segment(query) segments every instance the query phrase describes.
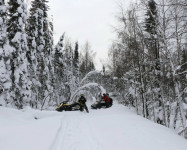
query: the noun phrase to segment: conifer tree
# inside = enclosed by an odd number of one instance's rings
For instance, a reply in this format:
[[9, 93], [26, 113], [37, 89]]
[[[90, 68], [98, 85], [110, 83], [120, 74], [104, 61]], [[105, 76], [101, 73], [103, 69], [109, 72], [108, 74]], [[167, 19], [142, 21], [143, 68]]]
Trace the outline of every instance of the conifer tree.
[[54, 72], [55, 76], [54, 74], [55, 85], [55, 89], [54, 89], [55, 91], [57, 103], [59, 103], [60, 100], [63, 99], [64, 87], [64, 63], [63, 59], [64, 47], [64, 33], [60, 38], [60, 39], [55, 48], [54, 61]]
[[80, 65], [80, 72], [82, 79], [83, 77], [86, 73], [86, 68], [85, 61], [84, 60], [80, 60], [82, 61]]
[[[157, 9], [157, 5], [155, 1], [153, 0], [149, 0], [147, 5], [147, 9], [145, 21], [145, 30], [148, 34], [146, 40], [146, 45], [149, 53], [148, 55], [149, 59], [148, 61], [150, 62], [151, 66], [149, 71], [151, 75], [155, 77], [154, 78], [150, 80], [150, 86], [154, 95], [155, 95], [154, 100], [154, 101], [158, 102], [160, 108], [160, 112], [162, 112], [164, 108], [163, 107], [164, 104], [163, 104], [161, 96], [161, 90], [160, 85], [161, 81], [160, 72], [159, 48], [158, 31], [157, 33], [158, 27], [158, 20]], [[163, 120], [159, 120], [159, 122], [163, 124]], [[145, 105], [146, 109], [148, 107], [146, 103]], [[146, 77], [145, 80], [147, 80]], [[153, 82], [153, 86], [152, 84]], [[147, 102], [147, 99], [146, 100]]]
[[145, 25], [145, 30], [149, 35], [149, 37], [147, 39], [147, 45], [150, 55], [151, 60], [155, 60], [155, 62], [156, 66], [155, 66], [157, 70], [160, 70], [159, 53], [159, 49], [158, 36], [158, 31], [157, 33], [158, 27], [158, 19], [156, 2], [153, 0], [149, 0], [148, 2], [148, 6], [146, 14]]
[[155, 78], [153, 79], [154, 87], [152, 88], [156, 89], [153, 91], [156, 91], [155, 94], [156, 99], [159, 103], [160, 107], [162, 103], [161, 98], [161, 92], [160, 85], [161, 81], [160, 72], [161, 71], [160, 68], [159, 51], [158, 32], [157, 33], [158, 27], [158, 20], [157, 9], [157, 5], [155, 1], [153, 0], [149, 0], [148, 2], [148, 6], [146, 15], [145, 24], [145, 30], [148, 34], [147, 43], [146, 43], [149, 53], [149, 60], [152, 65], [152, 70], [149, 71], [153, 73], [151, 74], [155, 74]]
[[30, 15], [27, 21], [28, 22], [27, 24], [26, 31], [28, 36], [27, 38], [29, 50], [27, 53], [27, 57], [29, 62], [29, 66], [28, 68], [30, 76], [30, 80], [32, 81], [31, 91], [32, 89], [32, 99], [31, 106], [34, 107], [34, 106], [37, 107], [38, 97], [38, 89], [41, 85], [39, 81], [38, 74], [39, 74], [38, 67], [38, 60], [40, 56], [39, 51], [39, 43], [40, 39], [39, 39], [42, 34], [40, 30], [39, 32], [40, 25], [39, 22], [39, 18], [41, 10], [37, 7], [40, 5], [39, 1], [32, 1], [31, 5], [30, 14]]
[[76, 79], [76, 80], [75, 83], [76, 81], [76, 86], [78, 86], [79, 82], [79, 50], [78, 52], [79, 46], [77, 41], [75, 44], [74, 56], [73, 61], [74, 66], [73, 73]]
[[95, 52], [91, 50], [91, 47], [89, 43], [87, 41], [86, 43], [83, 50], [84, 50], [84, 53], [82, 55], [80, 62], [81, 62], [80, 65], [80, 73], [83, 78], [88, 72], [95, 70], [95, 68], [93, 60], [95, 56]]
[[26, 55], [28, 51], [27, 40], [27, 36], [25, 33], [25, 25], [27, 17], [27, 10], [26, 5], [23, 0], [10, 0], [9, 3], [9, 16], [7, 32], [8, 30], [8, 36], [10, 43], [14, 50], [12, 54], [11, 63], [11, 70], [12, 88], [11, 92], [12, 90], [11, 96], [13, 100], [15, 105], [19, 108], [22, 108], [24, 104], [25, 105], [30, 102], [31, 92], [30, 90], [31, 84], [28, 77], [28, 71], [27, 69], [28, 65], [28, 61]]
[[0, 96], [4, 97], [2, 98], [3, 102], [0, 102], [0, 103], [4, 103], [4, 105], [5, 105], [10, 102], [9, 96], [10, 96], [9, 94], [11, 86], [10, 71], [11, 66], [10, 65], [10, 61], [12, 50], [13, 49], [9, 46], [9, 42], [8, 40], [6, 31], [7, 27], [6, 25], [7, 17], [7, 9], [8, 9], [4, 2], [4, 0], [0, 0]]
[[106, 70], [104, 64], [103, 67], [103, 71], [102, 69], [104, 76], [106, 72]]
[[187, 76], [185, 72], [187, 71], [187, 43], [185, 48], [184, 46], [184, 48], [182, 52], [182, 63], [180, 71], [180, 75], [181, 89], [183, 94], [182, 95], [183, 100], [187, 105], [187, 99], [185, 99], [185, 95], [187, 92], [187, 85], [186, 87], [187, 83], [187, 79], [186, 81]]
[[47, 52], [45, 56], [46, 60], [45, 60], [47, 64], [49, 70], [48, 74], [47, 85], [49, 93], [49, 105], [53, 105], [54, 93], [54, 81], [55, 83], [54, 76], [54, 49], [53, 32], [53, 23], [48, 20], [50, 19], [46, 18], [45, 22], [47, 27], [44, 36], [46, 40], [45, 41], [46, 47], [43, 48], [46, 50], [47, 50]]
[[78, 53], [79, 46], [77, 41], [75, 44], [74, 56], [73, 60], [75, 69], [75, 75], [78, 76], [79, 60], [79, 51]]
[[[38, 37], [36, 42], [38, 47], [37, 51], [38, 57], [37, 56], [38, 62], [38, 67], [37, 69], [39, 81], [41, 85], [40, 86], [38, 92], [39, 92], [38, 97], [41, 104], [43, 104], [43, 102], [48, 95], [49, 93], [47, 85], [48, 75], [49, 70], [48, 68], [48, 64], [46, 62], [46, 58], [47, 50], [45, 49], [46, 45], [44, 36], [46, 28], [47, 28], [46, 25], [44, 27], [44, 21], [46, 20], [47, 14], [46, 6], [45, 1], [41, 0], [38, 1], [36, 0], [33, 2], [40, 3], [35, 7], [37, 7], [38, 15], [38, 21], [37, 19], [38, 27]], [[41, 71], [42, 69], [42, 73]]]
[[64, 33], [60, 38], [60, 39], [55, 48], [55, 53], [54, 57], [55, 69], [54, 67], [55, 72], [55, 76], [58, 76], [56, 77], [60, 79], [61, 77], [62, 79], [63, 71], [63, 54], [64, 40]]
[[[73, 73], [73, 68], [74, 70], [73, 63], [73, 51], [71, 42], [67, 42], [65, 46], [64, 53], [64, 65], [65, 77], [64, 75], [65, 91], [66, 95], [65, 97], [69, 100], [71, 96], [72, 92], [74, 92], [76, 88], [76, 78]], [[69, 94], [66, 93], [68, 92]]]
[[52, 22], [49, 22], [48, 15], [47, 13], [49, 8], [47, 4], [49, 2], [46, 0], [34, 0], [33, 2], [32, 0], [32, 5], [30, 10], [30, 14], [31, 14], [28, 20], [27, 32], [29, 36], [28, 37], [28, 41], [30, 49], [30, 51], [27, 56], [29, 60], [31, 63], [30, 67], [31, 71], [34, 70], [35, 74], [32, 74], [33, 87], [32, 89], [35, 94], [37, 106], [39, 104], [43, 106], [44, 105], [46, 100], [51, 100], [52, 98], [53, 89], [54, 85], [54, 81], [53, 76], [54, 76], [53, 61], [53, 26]]

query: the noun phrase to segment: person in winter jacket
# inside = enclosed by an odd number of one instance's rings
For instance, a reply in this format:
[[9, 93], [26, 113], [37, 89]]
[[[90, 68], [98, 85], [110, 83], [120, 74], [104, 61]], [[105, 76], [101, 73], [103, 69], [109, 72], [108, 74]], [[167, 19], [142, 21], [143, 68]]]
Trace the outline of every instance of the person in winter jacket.
[[100, 98], [105, 101], [107, 109], [109, 106], [110, 102], [110, 98], [104, 93], [102, 97]]
[[89, 113], [86, 103], [86, 99], [82, 93], [78, 101], [78, 102], [80, 105], [80, 111], [83, 111], [85, 109], [87, 113]]

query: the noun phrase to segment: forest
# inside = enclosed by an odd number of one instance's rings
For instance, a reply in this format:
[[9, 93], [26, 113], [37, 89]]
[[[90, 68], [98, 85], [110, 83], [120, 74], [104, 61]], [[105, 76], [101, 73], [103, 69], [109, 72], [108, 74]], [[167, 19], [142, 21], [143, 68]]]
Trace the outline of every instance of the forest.
[[32, 0], [31, 7], [28, 11], [27, 6], [24, 0], [9, 0], [7, 4], [4, 0], [0, 0], [0, 105], [20, 109], [26, 106], [41, 110], [56, 107], [62, 100], [76, 101], [76, 93], [84, 92], [90, 99], [97, 98], [103, 88], [120, 103], [135, 110], [137, 114], [154, 122], [176, 130], [178, 134], [187, 137], [187, 35], [187, 2], [184, 0], [141, 0], [132, 4], [126, 10], [121, 2], [119, 4], [117, 18], [118, 24], [114, 29], [117, 36], [112, 43], [108, 53], [108, 61], [103, 64], [103, 69], [99, 71], [96, 70], [94, 60], [96, 54], [92, 48], [90, 42], [85, 42], [84, 46], [79, 46], [78, 40], [72, 42], [64, 32], [56, 45], [54, 42], [54, 35], [53, 22], [48, 15], [49, 8], [47, 0]]

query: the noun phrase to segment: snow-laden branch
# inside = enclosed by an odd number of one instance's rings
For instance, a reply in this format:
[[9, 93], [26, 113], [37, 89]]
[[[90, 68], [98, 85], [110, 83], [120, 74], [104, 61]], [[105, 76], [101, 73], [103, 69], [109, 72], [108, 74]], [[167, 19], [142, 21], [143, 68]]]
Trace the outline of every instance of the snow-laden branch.
[[96, 83], [90, 83], [86, 84], [78, 88], [74, 93], [74, 95], [73, 93], [70, 99], [71, 102], [75, 96], [76, 96], [78, 92], [84, 89], [94, 87], [98, 87], [100, 89], [101, 93], [106, 93], [106, 90], [100, 85]]
[[124, 81], [132, 82], [131, 83], [139, 85], [141, 84], [137, 82], [135, 82], [124, 77], [121, 79]]
[[183, 71], [185, 72], [179, 73], [177, 75], [187, 74], [187, 71]]
[[102, 72], [95, 70], [96, 71], [91, 71], [85, 75], [85, 77], [81, 80], [80, 84], [81, 86], [83, 82], [90, 76], [94, 74], [102, 74], [103, 76]]

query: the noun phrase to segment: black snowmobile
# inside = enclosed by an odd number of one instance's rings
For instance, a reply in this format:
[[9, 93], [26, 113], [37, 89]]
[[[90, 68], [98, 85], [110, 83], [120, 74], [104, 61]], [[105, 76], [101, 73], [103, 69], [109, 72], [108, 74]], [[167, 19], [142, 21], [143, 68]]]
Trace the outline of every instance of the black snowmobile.
[[62, 112], [63, 111], [77, 111], [81, 109], [79, 108], [81, 108], [79, 103], [75, 102], [71, 104], [68, 104], [66, 100], [65, 102], [60, 103], [60, 104], [56, 109], [56, 111]]
[[112, 106], [113, 104], [113, 100], [114, 99], [110, 98], [110, 102], [108, 104], [103, 100], [97, 101], [93, 104], [91, 106], [92, 109], [97, 109], [104, 108], [108, 108]]

